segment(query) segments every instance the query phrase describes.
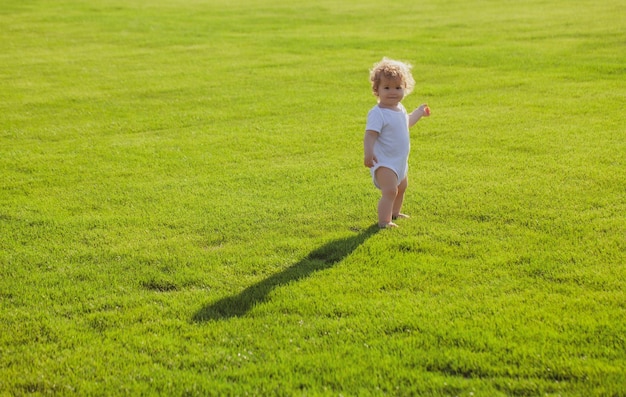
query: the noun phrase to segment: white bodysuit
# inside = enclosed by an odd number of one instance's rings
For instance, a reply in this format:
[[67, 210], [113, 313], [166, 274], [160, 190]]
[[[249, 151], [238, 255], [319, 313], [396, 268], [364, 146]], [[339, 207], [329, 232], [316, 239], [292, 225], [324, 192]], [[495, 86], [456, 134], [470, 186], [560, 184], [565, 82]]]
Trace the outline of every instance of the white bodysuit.
[[397, 106], [401, 109], [397, 111], [380, 107], [376, 105], [368, 112], [366, 130], [371, 130], [379, 133], [378, 137], [374, 144], [374, 152], [377, 162], [370, 170], [375, 185], [379, 187], [374, 174], [379, 167], [385, 167], [390, 169], [395, 172], [398, 178], [398, 185], [402, 182], [407, 175], [408, 171], [408, 160], [410, 149], [410, 141], [408, 119], [408, 115], [406, 110], [400, 102]]

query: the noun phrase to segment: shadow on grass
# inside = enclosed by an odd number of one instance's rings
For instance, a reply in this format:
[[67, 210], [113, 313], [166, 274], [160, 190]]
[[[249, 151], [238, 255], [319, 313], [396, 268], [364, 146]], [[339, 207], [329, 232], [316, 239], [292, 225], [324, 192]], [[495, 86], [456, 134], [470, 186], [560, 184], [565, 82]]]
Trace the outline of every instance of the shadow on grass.
[[332, 241], [314, 250], [300, 261], [282, 271], [271, 276], [247, 288], [237, 295], [224, 298], [208, 305], [199, 310], [192, 318], [192, 322], [204, 322], [216, 320], [223, 320], [244, 315], [257, 304], [265, 301], [269, 293], [275, 288], [307, 277], [314, 272], [327, 269], [340, 262], [379, 230], [378, 225], [374, 225], [354, 236]]

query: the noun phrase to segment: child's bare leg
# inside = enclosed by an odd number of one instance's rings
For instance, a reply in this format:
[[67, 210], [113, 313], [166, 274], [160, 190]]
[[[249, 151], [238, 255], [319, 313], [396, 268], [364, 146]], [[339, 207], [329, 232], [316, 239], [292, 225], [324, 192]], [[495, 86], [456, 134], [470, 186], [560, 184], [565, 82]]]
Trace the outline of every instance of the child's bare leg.
[[403, 204], [404, 195], [408, 184], [408, 177], [405, 177], [400, 183], [397, 188], [397, 194], [393, 204], [392, 219], [403, 218], [409, 218], [409, 216], [401, 213], [401, 209]]
[[378, 223], [380, 227], [393, 227], [397, 226], [392, 221], [392, 216], [393, 208], [398, 192], [397, 175], [390, 169], [385, 167], [381, 167], [376, 170], [376, 180], [382, 194], [381, 198], [378, 204]]

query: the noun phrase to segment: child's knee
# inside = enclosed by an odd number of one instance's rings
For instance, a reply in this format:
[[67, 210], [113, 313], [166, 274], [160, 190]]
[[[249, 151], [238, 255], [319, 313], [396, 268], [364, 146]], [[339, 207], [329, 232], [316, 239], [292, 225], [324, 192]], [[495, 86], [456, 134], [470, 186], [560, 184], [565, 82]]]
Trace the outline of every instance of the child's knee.
[[388, 187], [382, 188], [381, 190], [383, 197], [388, 198], [395, 199], [399, 192], [398, 187], [394, 187], [390, 186]]

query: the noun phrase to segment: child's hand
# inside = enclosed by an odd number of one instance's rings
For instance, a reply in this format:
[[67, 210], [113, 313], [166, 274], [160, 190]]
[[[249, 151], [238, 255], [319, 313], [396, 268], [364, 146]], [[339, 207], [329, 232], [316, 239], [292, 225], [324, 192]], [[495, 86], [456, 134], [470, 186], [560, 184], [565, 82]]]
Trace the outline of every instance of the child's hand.
[[367, 168], [371, 168], [372, 167], [378, 162], [376, 156], [374, 155], [370, 156], [366, 156], [364, 159], [364, 164]]
[[422, 105], [415, 109], [409, 116], [409, 127], [411, 127], [417, 123], [422, 117], [427, 117], [431, 115], [430, 109], [427, 104], [422, 104]]

